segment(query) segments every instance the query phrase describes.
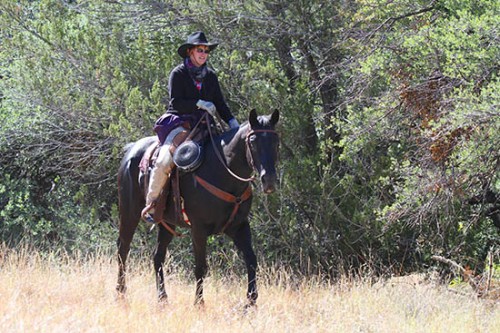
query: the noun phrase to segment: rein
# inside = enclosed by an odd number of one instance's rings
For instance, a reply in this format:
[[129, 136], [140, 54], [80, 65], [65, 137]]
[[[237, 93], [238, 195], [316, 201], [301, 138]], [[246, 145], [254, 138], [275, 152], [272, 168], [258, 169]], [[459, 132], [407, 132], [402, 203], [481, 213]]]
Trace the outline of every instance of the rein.
[[[220, 151], [216, 147], [215, 140], [212, 132], [209, 127], [209, 133], [212, 145], [217, 156], [219, 160], [226, 170], [235, 178], [241, 181], [246, 182], [250, 182], [256, 179], [255, 175], [248, 178], [244, 178], [237, 175], [228, 167], [223, 158]], [[262, 129], [252, 130], [250, 126], [250, 129], [246, 135], [245, 139], [246, 147], [247, 154], [250, 150], [249, 137], [256, 133], [272, 133], [277, 135], [277, 131], [270, 129]], [[256, 169], [251, 152], [245, 156], [250, 156], [249, 166], [251, 166], [254, 171], [256, 171]], [[206, 113], [205, 116], [208, 120], [208, 113]]]
[[221, 152], [217, 148], [215, 144], [215, 139], [214, 139], [212, 131], [209, 130], [209, 133], [211, 141], [213, 147], [217, 157], [226, 170], [235, 178], [241, 181], [246, 182], [250, 182], [256, 179], [255, 178], [254, 176], [253, 176], [249, 178], [244, 178], [237, 175], [229, 168], [222, 157]]

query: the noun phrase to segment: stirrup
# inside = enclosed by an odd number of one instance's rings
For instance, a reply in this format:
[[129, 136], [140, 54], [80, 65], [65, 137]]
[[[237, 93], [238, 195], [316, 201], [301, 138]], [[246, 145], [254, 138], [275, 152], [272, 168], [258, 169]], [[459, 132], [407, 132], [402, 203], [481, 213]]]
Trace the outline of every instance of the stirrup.
[[146, 213], [146, 214], [142, 216], [142, 219], [146, 222], [154, 225], [157, 224], [154, 220], [153, 216], [149, 213]]
[[153, 201], [143, 209], [141, 213], [141, 217], [145, 222], [153, 224], [156, 224], [153, 217], [149, 211], [154, 208], [154, 207], [156, 203], [157, 202]]

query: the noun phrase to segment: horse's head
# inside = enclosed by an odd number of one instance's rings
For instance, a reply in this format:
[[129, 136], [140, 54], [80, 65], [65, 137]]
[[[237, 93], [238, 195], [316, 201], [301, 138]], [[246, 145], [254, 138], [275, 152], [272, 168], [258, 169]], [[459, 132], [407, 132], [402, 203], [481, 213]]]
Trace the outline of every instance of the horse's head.
[[275, 130], [275, 126], [279, 119], [279, 111], [275, 110], [271, 115], [263, 116], [258, 116], [254, 108], [249, 115], [249, 122], [250, 128], [247, 134], [246, 140], [247, 144], [247, 158], [254, 169], [258, 172], [262, 185], [264, 193], [272, 193], [275, 189], [277, 180], [276, 165], [278, 159], [279, 137]]

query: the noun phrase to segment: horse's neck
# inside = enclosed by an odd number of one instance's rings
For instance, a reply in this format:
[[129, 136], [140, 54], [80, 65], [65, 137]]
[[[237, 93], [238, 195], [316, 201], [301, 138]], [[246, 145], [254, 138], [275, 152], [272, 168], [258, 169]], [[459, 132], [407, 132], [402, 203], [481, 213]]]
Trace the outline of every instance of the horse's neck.
[[229, 142], [225, 142], [223, 146], [223, 153], [225, 157], [227, 165], [231, 170], [237, 174], [242, 177], [248, 177], [252, 172], [252, 168], [249, 164], [247, 157], [246, 142], [246, 135], [248, 131], [247, 125], [244, 125], [236, 132]]

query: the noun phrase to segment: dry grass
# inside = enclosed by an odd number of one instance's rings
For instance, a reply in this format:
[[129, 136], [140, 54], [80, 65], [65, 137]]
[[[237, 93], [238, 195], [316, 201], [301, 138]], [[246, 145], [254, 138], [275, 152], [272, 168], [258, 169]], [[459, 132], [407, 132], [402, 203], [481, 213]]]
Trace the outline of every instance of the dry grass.
[[117, 299], [114, 291], [117, 268], [114, 258], [104, 256], [78, 261], [54, 255], [43, 258], [40, 254], [23, 250], [18, 253], [0, 249], [0, 326], [2, 332], [230, 332], [437, 332], [500, 332], [500, 303], [456, 294], [443, 287], [418, 279], [398, 279], [374, 284], [346, 279], [330, 284], [321, 283], [315, 280], [292, 278], [287, 272], [268, 270], [260, 273], [258, 307], [246, 313], [243, 311], [245, 288], [245, 280], [237, 278], [207, 279], [205, 291], [205, 308], [193, 307], [194, 287], [193, 281], [184, 281], [180, 274], [167, 277], [167, 289], [170, 299], [168, 305], [159, 305], [156, 300], [154, 279], [149, 262], [132, 265], [128, 280], [129, 291], [126, 300]]

